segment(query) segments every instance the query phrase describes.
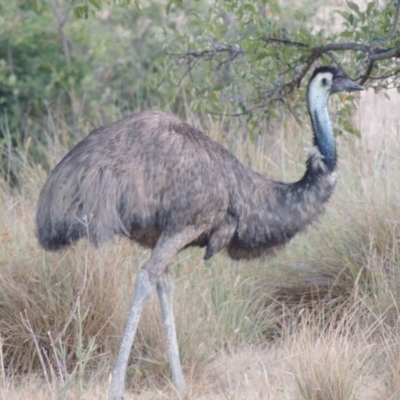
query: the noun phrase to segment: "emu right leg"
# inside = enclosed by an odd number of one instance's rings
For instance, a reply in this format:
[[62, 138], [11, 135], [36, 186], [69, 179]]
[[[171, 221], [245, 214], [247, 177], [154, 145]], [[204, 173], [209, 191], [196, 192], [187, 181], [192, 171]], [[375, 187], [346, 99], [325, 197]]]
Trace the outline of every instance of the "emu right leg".
[[135, 283], [134, 294], [131, 308], [126, 325], [115, 366], [111, 376], [111, 382], [109, 387], [108, 396], [110, 400], [124, 400], [125, 382], [125, 378], [129, 357], [144, 304], [146, 300], [155, 290], [155, 284], [151, 283], [148, 271], [143, 268], [138, 272]]
[[160, 305], [164, 330], [166, 339], [168, 355], [171, 371], [173, 386], [182, 394], [186, 394], [188, 390], [182, 369], [179, 352], [179, 349], [176, 332], [175, 321], [173, 310], [173, 300], [174, 284], [167, 268], [160, 278], [156, 286]]

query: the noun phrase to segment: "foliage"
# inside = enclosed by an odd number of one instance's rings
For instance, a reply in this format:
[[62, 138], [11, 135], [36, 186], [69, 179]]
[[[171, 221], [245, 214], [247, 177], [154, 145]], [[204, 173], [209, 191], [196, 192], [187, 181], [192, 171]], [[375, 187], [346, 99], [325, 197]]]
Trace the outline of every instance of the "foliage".
[[[30, 139], [29, 154], [36, 162], [46, 166], [48, 161], [43, 146], [49, 141], [61, 142], [67, 145], [74, 143], [90, 129], [118, 118], [121, 114], [144, 108], [166, 108], [175, 103], [167, 84], [159, 88], [159, 65], [157, 61], [161, 54], [161, 27], [153, 21], [161, 19], [164, 8], [157, 4], [150, 4], [146, 7], [117, 8], [110, 10], [103, 9], [96, 18], [78, 19], [73, 16], [73, 9], [68, 3], [43, 0], [35, 10], [20, 2], [4, 4], [0, 17], [0, 71], [0, 155], [3, 146], [3, 166], [9, 163], [9, 149], [23, 149]], [[69, 133], [64, 137], [57, 137], [56, 129], [61, 122], [67, 123]]]
[[[392, 1], [382, 6], [372, 0], [362, 11], [356, 3], [348, 1], [345, 7], [330, 13], [330, 20], [321, 18], [320, 12], [326, 3], [307, 0], [294, 8], [285, 0], [265, 0], [253, 3], [242, 0], [204, 0], [188, 3], [177, 0], [154, 2], [123, 0], [87, 0], [65, 1], [38, 0], [27, 3], [21, 0], [4, 4], [0, 11], [0, 95], [0, 169], [9, 177], [16, 176], [15, 154], [19, 152], [48, 168], [54, 163], [46, 156], [44, 144], [55, 141], [69, 146], [92, 128], [111, 121], [131, 111], [146, 108], [160, 108], [181, 115], [188, 104], [200, 119], [206, 114], [219, 118], [224, 114], [236, 117], [229, 119], [230, 127], [238, 126], [253, 139], [268, 126], [274, 126], [273, 120], [279, 120], [289, 111], [300, 121], [305, 113], [304, 90], [302, 83], [310, 69], [318, 63], [339, 63], [350, 75], [376, 90], [399, 88], [399, 70], [397, 61], [400, 56], [399, 35], [396, 30], [399, 10]], [[354, 96], [342, 96], [337, 104], [336, 133], [361, 134], [348, 120], [353, 107]], [[57, 137], [57, 127], [62, 123], [68, 123], [68, 135]]]
[[[333, 21], [320, 21], [318, 3], [304, 4], [291, 11], [285, 1], [264, 1], [252, 3], [245, 0], [231, 1], [215, 0], [206, 8], [196, 5], [190, 10], [185, 10], [185, 21], [166, 35], [166, 65], [170, 67], [170, 77], [179, 84], [183, 77], [197, 99], [193, 105], [193, 109], [210, 113], [227, 113], [234, 116], [244, 116], [251, 123], [251, 129], [255, 129], [263, 118], [276, 119], [282, 117], [282, 111], [289, 111], [298, 116], [304, 113], [304, 89], [297, 90], [306, 74], [317, 61], [324, 64], [338, 64], [358, 80], [377, 89], [400, 88], [400, 73], [397, 60], [400, 56], [399, 34], [395, 32], [397, 17], [395, 5], [391, 2], [382, 7], [372, 0], [362, 12], [356, 3], [348, 1], [346, 9], [331, 14], [341, 17], [341, 28]], [[351, 125], [344, 123], [349, 108], [345, 104], [338, 115], [341, 130], [358, 133]], [[352, 96], [347, 96], [347, 100], [354, 100]], [[299, 110], [299, 97], [301, 106]]]

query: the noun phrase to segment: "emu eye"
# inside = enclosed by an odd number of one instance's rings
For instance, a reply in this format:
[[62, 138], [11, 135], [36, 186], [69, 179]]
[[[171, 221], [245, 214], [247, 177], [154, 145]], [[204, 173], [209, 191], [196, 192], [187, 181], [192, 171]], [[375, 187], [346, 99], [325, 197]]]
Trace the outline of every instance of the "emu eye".
[[327, 84], [327, 79], [325, 78], [323, 78], [322, 81], [321, 80], [323, 86], [326, 86]]
[[342, 79], [342, 77], [335, 77], [334, 80], [336, 82], [340, 82]]

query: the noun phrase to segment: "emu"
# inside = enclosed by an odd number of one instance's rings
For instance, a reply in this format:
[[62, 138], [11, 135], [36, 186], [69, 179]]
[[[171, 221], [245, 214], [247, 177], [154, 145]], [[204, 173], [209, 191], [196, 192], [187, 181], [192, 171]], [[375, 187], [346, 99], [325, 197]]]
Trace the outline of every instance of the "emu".
[[259, 175], [240, 163], [231, 153], [200, 131], [177, 118], [158, 111], [144, 111], [96, 129], [74, 147], [52, 171], [40, 194], [36, 219], [36, 231], [39, 242], [46, 250], [56, 250], [66, 247], [86, 236], [97, 246], [112, 239], [119, 234], [153, 250], [149, 259], [137, 274], [132, 303], [109, 388], [109, 399], [123, 399], [125, 388], [124, 381], [130, 352], [145, 301], [152, 293], [157, 292], [161, 309], [173, 384], [180, 393], [187, 393], [187, 387], [180, 363], [173, 311], [173, 285], [168, 268], [169, 261], [182, 249], [189, 246], [205, 247], [205, 260], [224, 249], [232, 259], [250, 259], [270, 253], [273, 249], [287, 243], [294, 235], [303, 230], [322, 212], [335, 187], [337, 156], [327, 105], [330, 94], [342, 91], [356, 91], [365, 89], [337, 68], [326, 66], [314, 70], [307, 87], [307, 103], [313, 131], [314, 146], [307, 159], [305, 173], [299, 181], [292, 183], [278, 182]]

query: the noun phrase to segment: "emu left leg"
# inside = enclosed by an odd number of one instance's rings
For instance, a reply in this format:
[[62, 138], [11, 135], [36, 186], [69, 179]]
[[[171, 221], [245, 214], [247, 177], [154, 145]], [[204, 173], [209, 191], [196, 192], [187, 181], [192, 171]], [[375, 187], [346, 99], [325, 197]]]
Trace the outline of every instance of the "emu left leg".
[[124, 400], [125, 382], [125, 378], [129, 356], [143, 308], [145, 302], [150, 295], [155, 291], [156, 285], [150, 281], [148, 271], [145, 269], [141, 269], [138, 273], [136, 279], [133, 299], [131, 308], [126, 325], [115, 366], [112, 373], [112, 377], [109, 388], [108, 395], [108, 400]]
[[183, 394], [187, 393], [187, 387], [182, 370], [179, 353], [179, 348], [177, 339], [174, 315], [173, 310], [173, 300], [174, 284], [167, 268], [161, 276], [156, 286], [161, 310], [163, 326], [166, 339], [168, 355], [170, 365], [173, 384], [178, 391]]

